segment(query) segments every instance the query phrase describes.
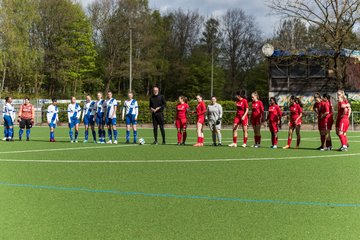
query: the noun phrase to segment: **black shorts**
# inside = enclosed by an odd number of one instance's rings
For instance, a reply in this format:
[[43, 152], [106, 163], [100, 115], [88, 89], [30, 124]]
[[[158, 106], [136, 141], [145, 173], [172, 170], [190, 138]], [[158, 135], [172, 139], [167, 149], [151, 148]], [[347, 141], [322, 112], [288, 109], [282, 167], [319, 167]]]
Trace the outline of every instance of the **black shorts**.
[[164, 116], [163, 112], [158, 112], [160, 113], [153, 113], [152, 116], [153, 126], [155, 129], [158, 125], [163, 126], [164, 124]]
[[32, 124], [31, 119], [25, 119], [21, 118], [21, 120], [19, 124], [20, 128], [23, 129], [26, 127], [26, 129], [28, 129], [32, 128]]

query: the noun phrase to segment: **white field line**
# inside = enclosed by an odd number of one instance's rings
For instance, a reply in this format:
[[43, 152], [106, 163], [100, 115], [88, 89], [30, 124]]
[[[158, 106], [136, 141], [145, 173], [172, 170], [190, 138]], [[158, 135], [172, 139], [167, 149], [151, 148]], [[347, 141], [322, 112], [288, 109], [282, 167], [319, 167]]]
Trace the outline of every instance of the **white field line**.
[[24, 153], [43, 152], [63, 151], [81, 150], [88, 149], [113, 148], [133, 147], [138, 146], [136, 145], [110, 145], [112, 146], [107, 145], [103, 145], [104, 146], [81, 147], [65, 148], [44, 149], [40, 149], [26, 150], [14, 151], [10, 151], [0, 152], [0, 154], [9, 154]]
[[269, 161], [282, 160], [313, 159], [322, 158], [339, 157], [340, 160], [345, 161], [343, 157], [349, 157], [360, 156], [360, 153], [355, 153], [353, 154], [348, 154], [326, 155], [309, 156], [297, 157], [280, 157], [258, 158], [243, 158], [221, 159], [211, 159], [189, 160], [82, 160], [84, 161], [78, 160], [36, 160], [14, 159], [0, 159], [0, 162], [10, 162], [17, 163], [15, 162], [26, 163], [193, 163], [216, 162], [226, 162], [249, 161]]

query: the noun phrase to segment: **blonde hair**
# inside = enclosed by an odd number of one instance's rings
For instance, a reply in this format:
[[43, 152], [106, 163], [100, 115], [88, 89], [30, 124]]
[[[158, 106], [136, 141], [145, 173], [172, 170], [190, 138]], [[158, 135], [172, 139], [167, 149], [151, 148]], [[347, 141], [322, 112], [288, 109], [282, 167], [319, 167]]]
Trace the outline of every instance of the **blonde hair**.
[[257, 99], [259, 99], [259, 95], [257, 91], [255, 91], [251, 94], [255, 96], [256, 96]]

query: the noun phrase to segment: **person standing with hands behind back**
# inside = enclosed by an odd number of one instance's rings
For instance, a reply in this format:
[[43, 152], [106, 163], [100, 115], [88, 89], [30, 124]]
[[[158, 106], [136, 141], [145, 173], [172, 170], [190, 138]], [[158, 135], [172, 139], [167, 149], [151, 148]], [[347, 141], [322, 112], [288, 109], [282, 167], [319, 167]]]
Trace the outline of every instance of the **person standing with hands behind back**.
[[154, 86], [153, 90], [153, 94], [150, 98], [149, 103], [150, 109], [152, 113], [153, 128], [154, 136], [154, 142], [153, 144], [157, 145], [158, 143], [158, 127], [159, 125], [160, 129], [162, 137], [162, 144], [166, 144], [165, 136], [164, 121], [164, 116], [163, 112], [166, 106], [166, 102], [164, 96], [159, 94], [159, 88]]

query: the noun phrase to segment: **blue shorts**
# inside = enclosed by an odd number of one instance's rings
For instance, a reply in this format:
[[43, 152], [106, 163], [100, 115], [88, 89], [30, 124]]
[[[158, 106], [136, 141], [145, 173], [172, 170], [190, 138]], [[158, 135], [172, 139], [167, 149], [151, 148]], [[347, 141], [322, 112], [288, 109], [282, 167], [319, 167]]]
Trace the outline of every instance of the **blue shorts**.
[[80, 123], [79, 119], [75, 118], [71, 119], [70, 118], [69, 128], [73, 128], [74, 127], [78, 124]]
[[99, 125], [103, 125], [101, 126], [105, 125], [105, 122], [102, 113], [101, 115], [96, 115], [96, 124]]
[[106, 125], [110, 126], [111, 125], [116, 125], [116, 118], [112, 118], [111, 120], [111, 118], [107, 118], [106, 121]]
[[7, 115], [5, 115], [4, 118], [4, 127], [9, 127], [14, 125], [11, 117]]
[[136, 125], [137, 123], [137, 121], [135, 119], [135, 115], [126, 115], [126, 125], [132, 125], [130, 124]]
[[57, 124], [56, 126], [56, 123], [50, 123], [49, 126], [51, 128], [56, 128]]
[[92, 115], [88, 116], [85, 116], [84, 119], [84, 125], [88, 126], [89, 125], [93, 126], [95, 124], [94, 120], [94, 116], [90, 116]]

